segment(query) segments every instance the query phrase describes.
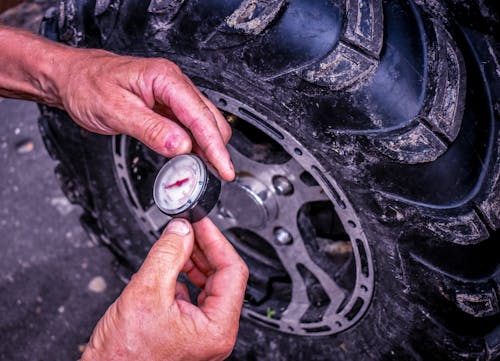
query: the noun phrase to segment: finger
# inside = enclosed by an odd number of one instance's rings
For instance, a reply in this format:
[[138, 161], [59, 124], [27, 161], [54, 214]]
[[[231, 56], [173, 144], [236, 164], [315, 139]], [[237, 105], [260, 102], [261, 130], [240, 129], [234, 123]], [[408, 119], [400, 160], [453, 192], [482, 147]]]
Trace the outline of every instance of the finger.
[[199, 294], [197, 298], [197, 303], [198, 305], [202, 305], [204, 302], [207, 296], [206, 292], [204, 291], [206, 290], [202, 290]]
[[[207, 164], [211, 164], [213, 166], [208, 157], [205, 153], [203, 148], [201, 146], [197, 144], [196, 139], [192, 138], [192, 152], [193, 152], [199, 155]], [[231, 172], [232, 170], [231, 178], [222, 178], [227, 181], [231, 181], [234, 179], [235, 175], [234, 166], [231, 159]], [[231, 136], [230, 132], [227, 136], [227, 140], [223, 139], [226, 144]]]
[[182, 124], [188, 128], [199, 145], [209, 160], [215, 167], [223, 179], [230, 180], [234, 177], [234, 169], [231, 162], [221, 134], [218, 128], [216, 120], [210, 109], [185, 79], [181, 72], [178, 79], [171, 79], [176, 75], [172, 75], [167, 79], [160, 78], [155, 83], [155, 95], [158, 101], [171, 108], [171, 109]]
[[206, 155], [201, 148], [196, 142], [193, 138], [192, 140], [192, 152], [196, 153], [206, 164], [207, 166], [211, 166], [213, 170], [214, 166], [211, 163]]
[[191, 256], [191, 259], [199, 270], [204, 274], [208, 276], [211, 272], [212, 268], [206, 257], [198, 244], [195, 238], [195, 242], [193, 248], [193, 252]]
[[207, 279], [204, 291], [204, 298], [199, 306], [202, 311], [212, 320], [218, 322], [237, 322], [241, 311], [246, 285], [248, 278], [248, 269], [243, 261], [229, 242], [211, 221], [207, 217], [194, 225], [195, 236], [200, 247], [212, 269], [212, 273]]
[[176, 155], [190, 152], [192, 144], [190, 137], [184, 129], [174, 121], [158, 114], [152, 110], [144, 106], [131, 110], [126, 111], [127, 119], [121, 122], [123, 132], [137, 139], [159, 154], [170, 158]]
[[203, 256], [211, 272], [223, 267], [231, 265], [241, 260], [239, 255], [231, 244], [209, 218], [203, 218], [203, 219], [193, 224], [193, 227], [196, 240], [196, 247], [199, 247], [200, 252]]
[[232, 130], [228, 123], [226, 119], [219, 110], [192, 82], [187, 76], [185, 76], [186, 80], [192, 87], [198, 95], [205, 103], [212, 113], [216, 119], [217, 125], [222, 136], [224, 143], [227, 144], [232, 134]]
[[200, 288], [204, 288], [207, 278], [207, 276], [202, 272], [197, 267], [192, 260], [188, 260], [186, 264], [182, 270], [193, 284]]
[[[157, 103], [154, 108], [154, 111], [163, 116], [178, 122], [178, 120], [173, 112], [167, 107], [162, 104]], [[228, 126], [225, 118], [218, 112], [221, 119], [223, 120], [219, 120], [219, 117], [216, 117], [218, 125], [222, 121], [225, 127], [221, 131], [221, 127], [219, 125], [219, 131], [220, 129], [225, 143], [227, 144], [232, 134], [231, 127]], [[211, 164], [210, 163], [206, 155], [193, 138], [192, 141], [192, 152], [198, 154], [207, 164]], [[217, 110], [213, 104], [207, 99], [203, 97], [208, 103], [207, 106], [212, 106]], [[200, 96], [203, 96], [200, 91]]]
[[175, 288], [175, 299], [178, 300], [182, 300], [187, 302], [191, 302], [188, 289], [186, 285], [187, 284], [185, 284], [181, 282], [177, 282]]
[[173, 302], [176, 292], [177, 277], [191, 255], [194, 241], [194, 237], [192, 227], [186, 220], [180, 219], [173, 219], [169, 223], [158, 241], [153, 246], [140, 269], [137, 273], [136, 278], [139, 283], [159, 290], [167, 304], [171, 304]]
[[[175, 121], [176, 121], [178, 125], [180, 123], [173, 112], [167, 107], [163, 104], [157, 103], [154, 108], [154, 111], [163, 116], [169, 119], [171, 119]], [[191, 137], [191, 141], [192, 147], [191, 151], [199, 155], [202, 160], [208, 165], [210, 162], [206, 155], [197, 143], [188, 129], [184, 129], [190, 136]]]
[[153, 108], [154, 111], [160, 115], [176, 122], [177, 123], [179, 123], [179, 121], [176, 116], [172, 111], [171, 109], [164, 105], [160, 103], [156, 103], [154, 107]]
[[195, 241], [190, 259], [186, 263], [182, 270], [194, 284], [198, 287], [203, 288], [208, 277], [211, 273], [211, 268], [205, 256], [197, 244], [196, 239]]

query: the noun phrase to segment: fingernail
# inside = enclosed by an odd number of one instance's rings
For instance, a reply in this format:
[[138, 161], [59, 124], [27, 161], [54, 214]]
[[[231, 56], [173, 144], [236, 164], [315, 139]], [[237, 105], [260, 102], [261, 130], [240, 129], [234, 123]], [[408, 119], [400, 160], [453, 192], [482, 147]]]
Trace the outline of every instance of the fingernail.
[[166, 228], [166, 232], [177, 233], [175, 234], [182, 235], [186, 235], [190, 232], [190, 228], [187, 224], [185, 220], [181, 219], [172, 219], [168, 224]]
[[188, 298], [183, 294], [179, 292], [175, 294], [175, 298], [178, 300], [182, 300], [188, 302], [190, 302], [190, 299]]
[[172, 135], [169, 135], [165, 143], [165, 147], [167, 151], [171, 152], [175, 152], [179, 146], [181, 141], [181, 137], [179, 135], [175, 134], [170, 134]]

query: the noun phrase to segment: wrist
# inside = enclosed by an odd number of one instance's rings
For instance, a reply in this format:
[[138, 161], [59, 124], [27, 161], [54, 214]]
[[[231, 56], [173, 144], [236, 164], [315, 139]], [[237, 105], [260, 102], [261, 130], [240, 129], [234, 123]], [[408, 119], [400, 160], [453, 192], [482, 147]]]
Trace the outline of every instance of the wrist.
[[[107, 69], [102, 69], [100, 60], [105, 57], [109, 57], [111, 53], [97, 49], [87, 49], [73, 48], [56, 44], [58, 47], [57, 51], [51, 51], [46, 74], [47, 83], [49, 91], [46, 93], [51, 95], [56, 103], [53, 105], [63, 109], [71, 105], [71, 99], [75, 97], [75, 93], [80, 91], [84, 94], [86, 85], [95, 86], [96, 82], [102, 74], [106, 74]], [[48, 103], [50, 99], [45, 99], [44, 102]]]
[[58, 79], [66, 73], [69, 67], [68, 61], [69, 55], [75, 50], [39, 37], [27, 32], [0, 26], [0, 65], [0, 96], [19, 98], [43, 102], [53, 106], [61, 107], [60, 87]]
[[72, 48], [53, 43], [47, 41], [47, 46], [42, 48], [41, 61], [38, 66], [33, 67], [35, 74], [33, 75], [34, 83], [34, 87], [39, 91], [38, 100], [48, 105], [60, 108], [64, 108], [64, 101], [63, 97], [65, 85], [70, 81], [71, 68], [75, 61], [77, 49]]

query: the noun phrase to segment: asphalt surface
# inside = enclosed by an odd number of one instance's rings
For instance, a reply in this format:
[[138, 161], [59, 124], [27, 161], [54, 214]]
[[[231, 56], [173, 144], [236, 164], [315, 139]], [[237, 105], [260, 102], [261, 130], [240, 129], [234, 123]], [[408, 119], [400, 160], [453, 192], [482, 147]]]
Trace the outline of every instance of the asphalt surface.
[[79, 224], [80, 209], [70, 204], [61, 192], [53, 171], [55, 164], [44, 148], [37, 126], [38, 110], [34, 103], [10, 100], [0, 98], [0, 255], [0, 360], [16, 361], [21, 360], [77, 360], [97, 321], [121, 291], [123, 284], [114, 273], [114, 259], [107, 249], [93, 244]]

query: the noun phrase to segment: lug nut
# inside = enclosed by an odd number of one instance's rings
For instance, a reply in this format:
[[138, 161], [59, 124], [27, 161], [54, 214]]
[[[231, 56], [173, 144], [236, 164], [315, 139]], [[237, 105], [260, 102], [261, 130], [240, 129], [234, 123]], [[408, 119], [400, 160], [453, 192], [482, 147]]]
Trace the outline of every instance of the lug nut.
[[274, 234], [276, 242], [280, 245], [288, 245], [292, 243], [293, 239], [291, 235], [288, 231], [281, 227], [279, 227], [274, 230]]
[[273, 185], [276, 191], [279, 195], [289, 195], [293, 193], [293, 186], [289, 180], [286, 177], [282, 176], [275, 176], [273, 179]]
[[233, 124], [236, 122], [237, 118], [235, 115], [231, 114], [227, 116], [226, 119], [228, 123]]

